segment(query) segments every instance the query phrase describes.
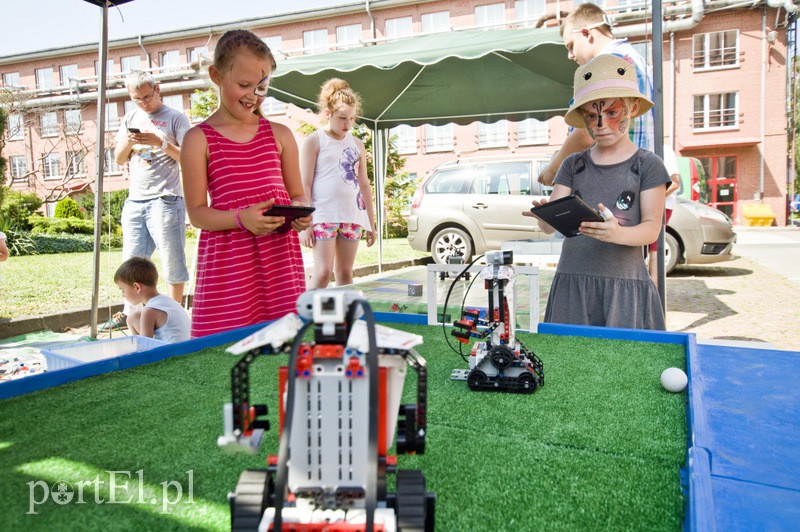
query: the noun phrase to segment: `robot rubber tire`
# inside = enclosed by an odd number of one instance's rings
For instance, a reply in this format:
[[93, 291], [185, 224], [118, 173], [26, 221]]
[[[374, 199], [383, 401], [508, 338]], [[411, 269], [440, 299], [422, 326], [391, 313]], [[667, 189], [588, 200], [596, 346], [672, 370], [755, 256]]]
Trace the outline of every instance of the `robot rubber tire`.
[[396, 511], [398, 532], [426, 532], [427, 504], [426, 496], [425, 479], [423, 473], [419, 470], [398, 470], [396, 477], [397, 490], [396, 495]]
[[229, 498], [231, 514], [231, 531], [257, 531], [266, 508], [274, 504], [274, 485], [273, 472], [266, 470], [245, 470], [241, 475], [237, 484], [235, 493], [229, 494]]

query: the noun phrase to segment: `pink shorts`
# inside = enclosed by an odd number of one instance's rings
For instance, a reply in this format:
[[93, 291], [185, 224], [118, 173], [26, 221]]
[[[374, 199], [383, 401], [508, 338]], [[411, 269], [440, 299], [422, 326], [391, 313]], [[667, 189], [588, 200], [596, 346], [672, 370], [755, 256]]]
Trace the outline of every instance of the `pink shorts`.
[[314, 236], [316, 240], [331, 240], [338, 237], [348, 241], [359, 241], [363, 233], [363, 227], [357, 224], [351, 223], [315, 223], [313, 227]]
[[[672, 214], [673, 209], [665, 209], [665, 224], [668, 224]], [[649, 245], [649, 251], [657, 251], [657, 245], [658, 241], [655, 241]]]

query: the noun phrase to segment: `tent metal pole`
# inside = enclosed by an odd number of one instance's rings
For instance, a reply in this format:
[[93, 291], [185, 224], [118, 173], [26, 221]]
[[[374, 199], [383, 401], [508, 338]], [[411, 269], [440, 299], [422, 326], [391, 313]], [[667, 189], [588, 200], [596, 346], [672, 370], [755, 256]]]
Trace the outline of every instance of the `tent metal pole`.
[[101, 40], [99, 54], [99, 70], [100, 80], [98, 84], [97, 113], [96, 173], [95, 190], [93, 264], [92, 303], [90, 322], [90, 336], [95, 339], [97, 335], [97, 323], [99, 300], [99, 283], [103, 196], [103, 186], [105, 159], [105, 111], [107, 68], [108, 24], [108, 1], [104, 1], [102, 6], [101, 27]]
[[372, 134], [373, 160], [373, 172], [375, 191], [375, 225], [374, 229], [377, 235], [378, 251], [378, 272], [382, 273], [383, 257], [383, 182], [381, 177], [384, 173], [383, 164], [383, 137], [376, 121], [373, 124]]
[[[663, 27], [662, 0], [654, 0], [652, 9], [653, 17], [652, 53], [653, 61], [654, 107], [654, 145], [655, 153], [664, 159], [663, 108]], [[664, 213], [657, 243], [657, 264], [658, 290], [663, 310], [666, 316], [666, 280], [664, 259], [666, 218]]]

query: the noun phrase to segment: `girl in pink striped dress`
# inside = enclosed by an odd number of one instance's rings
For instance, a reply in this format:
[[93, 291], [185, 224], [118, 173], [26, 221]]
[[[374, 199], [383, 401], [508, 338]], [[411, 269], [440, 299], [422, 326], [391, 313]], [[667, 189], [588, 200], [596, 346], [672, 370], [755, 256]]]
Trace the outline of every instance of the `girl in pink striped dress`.
[[203, 123], [188, 132], [182, 145], [181, 165], [187, 210], [191, 223], [201, 229], [192, 313], [192, 338], [275, 319], [294, 311], [297, 298], [305, 289], [304, 267], [297, 234], [311, 225], [311, 216], [295, 220], [289, 232], [275, 231], [283, 225], [284, 218], [261, 214], [273, 204], [309, 205], [300, 180], [298, 150], [293, 134], [286, 126], [268, 121], [257, 112], [266, 95], [270, 73], [275, 69], [274, 58], [264, 42], [249, 31], [235, 30], [224, 33], [216, 47], [214, 63], [209, 69], [210, 78], [219, 88], [219, 108]]

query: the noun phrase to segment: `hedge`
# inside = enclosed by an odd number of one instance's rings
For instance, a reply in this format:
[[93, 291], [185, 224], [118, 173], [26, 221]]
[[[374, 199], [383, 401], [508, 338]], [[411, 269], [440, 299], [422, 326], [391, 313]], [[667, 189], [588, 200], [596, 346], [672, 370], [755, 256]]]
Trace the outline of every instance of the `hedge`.
[[[94, 239], [93, 235], [72, 234], [63, 233], [54, 235], [50, 234], [31, 234], [30, 239], [34, 242], [38, 254], [68, 253], [81, 252], [91, 252], [94, 248]], [[111, 249], [121, 249], [122, 245], [122, 237], [118, 235], [111, 235]], [[101, 234], [101, 247], [104, 251], [109, 249], [109, 234]]]

